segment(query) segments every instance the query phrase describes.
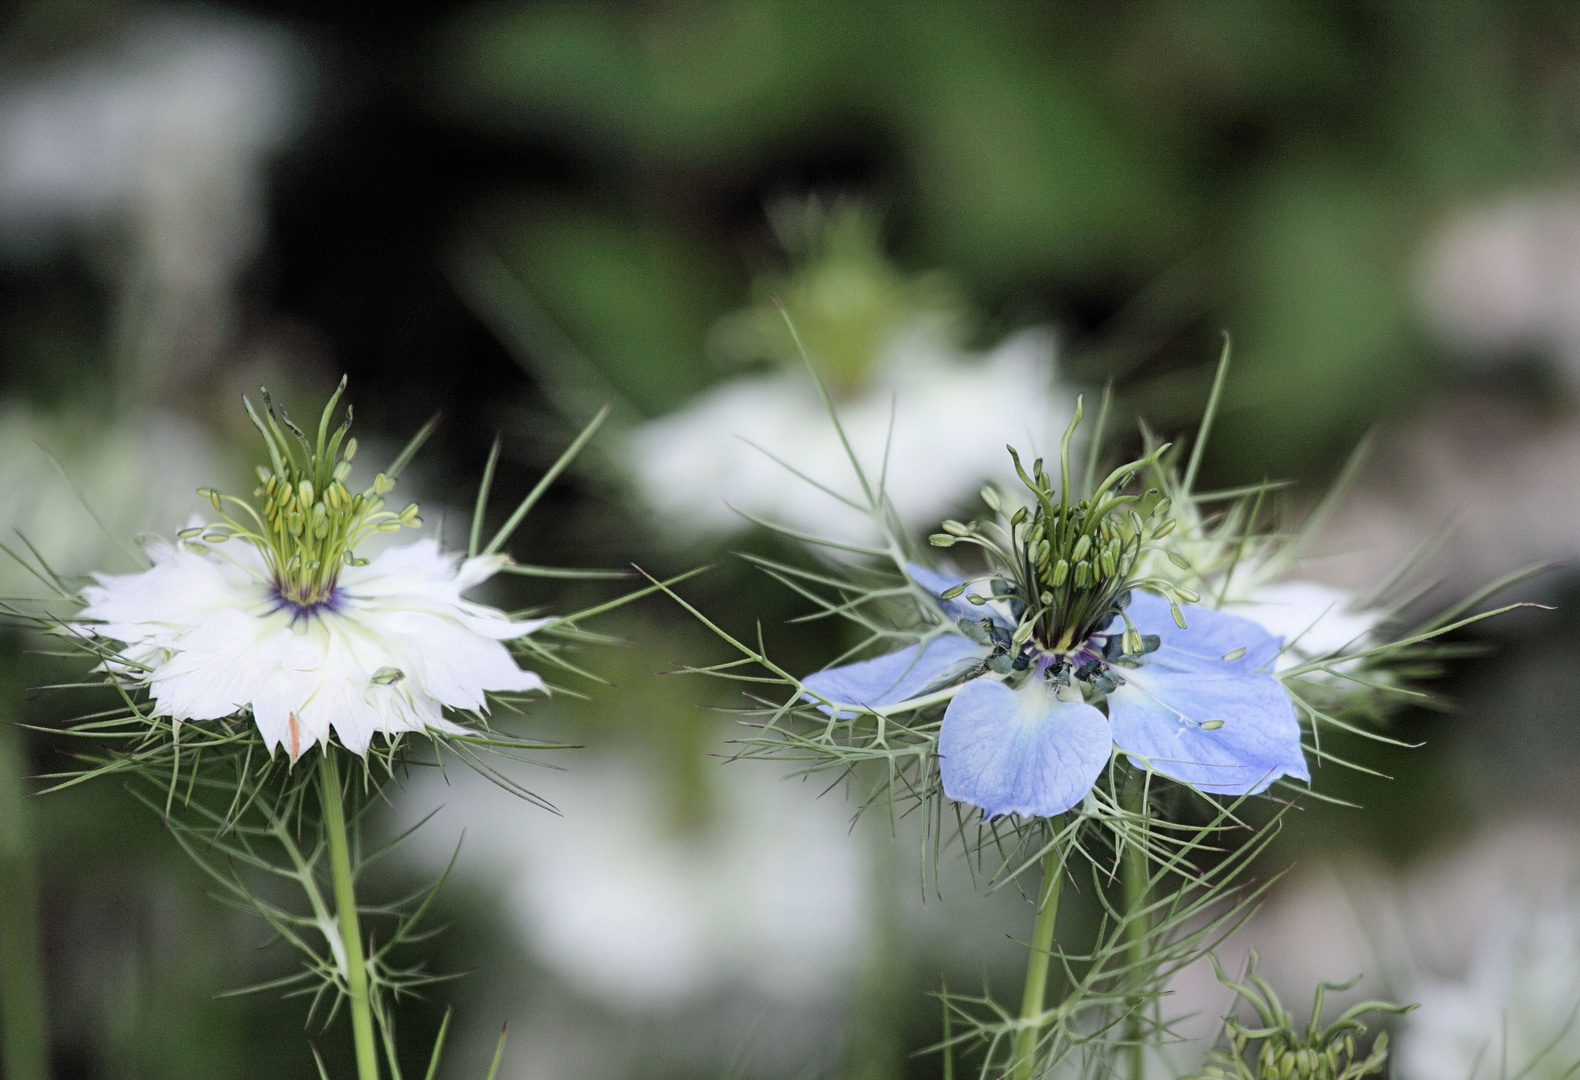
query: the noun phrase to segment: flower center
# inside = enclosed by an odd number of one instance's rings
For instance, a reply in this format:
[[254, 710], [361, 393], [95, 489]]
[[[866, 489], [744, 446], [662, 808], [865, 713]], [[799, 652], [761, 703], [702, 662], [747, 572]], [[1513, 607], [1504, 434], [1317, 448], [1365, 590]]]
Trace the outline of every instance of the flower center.
[[[1137, 583], [1136, 567], [1141, 554], [1171, 528], [1170, 504], [1155, 488], [1135, 495], [1124, 490], [1146, 459], [1117, 469], [1089, 497], [1073, 502], [1069, 495], [1069, 462], [1061, 461], [1061, 484], [1056, 488], [1038, 459], [1028, 476], [1016, 455], [1016, 468], [1036, 500], [1029, 513], [1024, 507], [1011, 518], [1011, 557], [1006, 587], [1019, 603], [1017, 637], [1035, 642], [1041, 651], [1070, 659], [1080, 667], [1083, 653], [1138, 654], [1143, 651], [1141, 639], [1124, 614], [1130, 591]], [[1092, 640], [1109, 629], [1116, 617], [1124, 621], [1112, 645]]]
[[[344, 566], [367, 564], [353, 553], [356, 545], [372, 534], [421, 524], [415, 502], [398, 513], [385, 509], [383, 496], [396, 485], [393, 476], [380, 472], [366, 490], [354, 496], [345, 485], [357, 447], [355, 438], [347, 439], [352, 409], [331, 436], [329, 429], [334, 411], [346, 384], [344, 378], [322, 412], [315, 439], [310, 439], [263, 390], [263, 416], [243, 397], [249, 414], [265, 440], [271, 465], [258, 467], [259, 485], [253, 493], [259, 505], [209, 489], [203, 490], [224, 522], [181, 531], [182, 539], [216, 543], [235, 538], [252, 542], [264, 560], [277, 602], [300, 618], [339, 608], [338, 575]], [[423, 437], [421, 433], [390, 471], [396, 473]], [[242, 521], [227, 512], [226, 505], [240, 509]]]
[[324, 614], [331, 614], [339, 611], [344, 604], [345, 594], [337, 587], [331, 587], [327, 593], [320, 596], [308, 598], [300, 598], [287, 594], [277, 582], [272, 589], [272, 598], [274, 602], [274, 611], [285, 611], [290, 613], [292, 624]]
[[[994, 598], [1007, 607], [1013, 627], [986, 619], [977, 624], [961, 619], [961, 632], [995, 649], [987, 666], [1004, 674], [1033, 666], [1050, 677], [1112, 680], [1110, 664], [1131, 661], [1159, 647], [1156, 636], [1140, 634], [1125, 613], [1132, 589], [1145, 588], [1169, 599], [1177, 625], [1186, 625], [1179, 605], [1200, 599], [1193, 591], [1137, 570], [1143, 554], [1154, 550], [1177, 525], [1169, 500], [1157, 487], [1135, 492], [1131, 481], [1157, 468], [1168, 444], [1115, 469], [1084, 497], [1072, 496], [1069, 447], [1083, 410], [1078, 398], [1075, 415], [1061, 442], [1057, 486], [1038, 459], [1028, 474], [1014, 448], [1009, 449], [1019, 477], [1034, 498], [1009, 514], [996, 488], [983, 489], [983, 499], [1004, 524], [947, 521], [930, 542], [946, 548], [964, 540], [985, 549], [996, 566], [991, 597], [967, 596], [968, 601], [981, 605]], [[940, 594], [946, 601], [962, 594], [966, 587], [963, 583]]]

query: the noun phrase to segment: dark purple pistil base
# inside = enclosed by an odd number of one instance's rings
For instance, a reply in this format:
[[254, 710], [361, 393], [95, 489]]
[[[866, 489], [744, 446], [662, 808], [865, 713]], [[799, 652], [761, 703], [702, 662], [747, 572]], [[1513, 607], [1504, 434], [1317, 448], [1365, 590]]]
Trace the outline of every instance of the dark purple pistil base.
[[1066, 653], [1058, 653], [1050, 651], [1039, 651], [1035, 661], [1035, 670], [1038, 675], [1046, 674], [1048, 669], [1060, 664], [1066, 664], [1072, 669], [1078, 668], [1091, 661], [1103, 659], [1101, 645], [1094, 645], [1095, 638]]
[[291, 614], [292, 624], [323, 614], [339, 612], [344, 604], [344, 595], [337, 586], [333, 587], [327, 595], [322, 598], [305, 603], [293, 599], [285, 595], [276, 584], [272, 590], [274, 605], [273, 611], [287, 611]]

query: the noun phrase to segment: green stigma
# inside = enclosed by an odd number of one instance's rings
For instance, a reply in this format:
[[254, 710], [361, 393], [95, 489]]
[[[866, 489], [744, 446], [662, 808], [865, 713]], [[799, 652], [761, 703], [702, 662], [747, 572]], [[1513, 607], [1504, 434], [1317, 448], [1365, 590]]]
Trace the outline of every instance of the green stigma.
[[[271, 464], [257, 466], [260, 483], [253, 493], [255, 503], [211, 489], [202, 490], [224, 522], [181, 531], [180, 537], [214, 544], [237, 538], [251, 542], [262, 556], [281, 600], [302, 611], [331, 603], [342, 567], [368, 563], [355, 555], [355, 547], [370, 535], [420, 525], [416, 502], [397, 513], [385, 508], [384, 496], [395, 486], [394, 474], [410, 455], [405, 453], [389, 475], [381, 471], [366, 490], [354, 495], [345, 485], [357, 447], [356, 438], [348, 438], [353, 410], [347, 405], [343, 422], [330, 434], [333, 415], [346, 386], [344, 377], [322, 412], [314, 439], [293, 423], [284, 407], [275, 403], [266, 389], [261, 391], [265, 407], [261, 416], [245, 395], [242, 401], [267, 446]], [[242, 521], [226, 509], [239, 509]]]

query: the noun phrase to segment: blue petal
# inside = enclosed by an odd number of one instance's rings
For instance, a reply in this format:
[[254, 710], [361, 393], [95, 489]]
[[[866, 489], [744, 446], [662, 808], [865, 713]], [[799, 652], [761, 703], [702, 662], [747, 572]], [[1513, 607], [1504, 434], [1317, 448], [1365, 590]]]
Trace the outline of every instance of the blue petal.
[[[1224, 643], [1248, 640], [1240, 629], [1217, 620], [1248, 621], [1194, 606], [1186, 610], [1189, 631], [1174, 630], [1174, 640], [1143, 659], [1139, 668], [1119, 671], [1126, 681], [1106, 698], [1116, 744], [1132, 755], [1131, 761], [1209, 793], [1239, 795], [1261, 792], [1282, 775], [1310, 780], [1300, 743], [1300, 728], [1290, 698], [1277, 678], [1250, 668], [1250, 656], [1232, 662], [1220, 659]], [[1200, 726], [1206, 721], [1221, 721], [1212, 730]]]
[[957, 585], [964, 583], [966, 579], [952, 576], [933, 571], [913, 562], [907, 564], [907, 570], [912, 579], [929, 591], [937, 595]]
[[[990, 649], [953, 633], [939, 635], [923, 643], [869, 660], [822, 671], [806, 677], [802, 683], [822, 698], [832, 702], [872, 706], [891, 704], [911, 698], [943, 685], [966, 674], [989, 654]], [[832, 711], [828, 705], [819, 705], [824, 713]], [[841, 717], [856, 715], [846, 711]]]
[[912, 579], [938, 598], [941, 608], [948, 617], [956, 620], [964, 618], [976, 621], [986, 616], [1005, 629], [1013, 630], [1014, 624], [1004, 613], [989, 605], [977, 606], [959, 598], [947, 600], [942, 599], [942, 593], [969, 580], [936, 572], [912, 562], [907, 564], [907, 569]]
[[[1248, 672], [1270, 669], [1282, 647], [1282, 639], [1269, 634], [1261, 625], [1249, 619], [1199, 605], [1181, 605], [1188, 626], [1182, 630], [1174, 621], [1169, 602], [1156, 595], [1139, 591], [1134, 592], [1127, 613], [1139, 633], [1158, 635], [1164, 647], [1204, 660], [1219, 660], [1241, 649], [1245, 650], [1243, 656], [1228, 662], [1236, 670]], [[1118, 633], [1123, 630], [1123, 621], [1116, 618], [1108, 630]]]
[[951, 701], [940, 732], [938, 750], [944, 793], [951, 799], [980, 807], [988, 818], [1009, 814], [1044, 817], [1058, 814], [1081, 802], [1109, 760], [1113, 743], [1107, 718], [1090, 704], [1061, 701], [1046, 681], [1035, 678], [1017, 691], [996, 680], [981, 678], [966, 685]]

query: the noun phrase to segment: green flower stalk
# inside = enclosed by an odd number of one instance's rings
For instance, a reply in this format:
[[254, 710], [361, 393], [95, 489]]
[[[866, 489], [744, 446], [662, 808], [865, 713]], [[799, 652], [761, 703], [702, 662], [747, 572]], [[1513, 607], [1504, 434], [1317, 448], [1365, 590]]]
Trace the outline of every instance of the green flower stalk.
[[26, 772], [23, 732], [9, 717], [0, 716], [0, 1050], [0, 1073], [10, 1080], [47, 1080], [49, 1073], [49, 1043], [39, 922], [37, 870], [29, 826], [33, 808], [25, 797], [22, 780]]

